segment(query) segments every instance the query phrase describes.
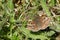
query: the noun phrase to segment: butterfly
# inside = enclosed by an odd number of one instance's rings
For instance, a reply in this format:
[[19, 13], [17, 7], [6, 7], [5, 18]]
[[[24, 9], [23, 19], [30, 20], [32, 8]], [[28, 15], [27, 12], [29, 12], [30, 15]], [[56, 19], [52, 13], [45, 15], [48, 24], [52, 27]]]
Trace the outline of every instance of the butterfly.
[[49, 17], [45, 14], [43, 14], [45, 13], [41, 11], [40, 10], [39, 15], [36, 15], [33, 20], [28, 21], [27, 28], [29, 30], [34, 32], [38, 32], [39, 30], [43, 30], [47, 28], [50, 22], [50, 17]]

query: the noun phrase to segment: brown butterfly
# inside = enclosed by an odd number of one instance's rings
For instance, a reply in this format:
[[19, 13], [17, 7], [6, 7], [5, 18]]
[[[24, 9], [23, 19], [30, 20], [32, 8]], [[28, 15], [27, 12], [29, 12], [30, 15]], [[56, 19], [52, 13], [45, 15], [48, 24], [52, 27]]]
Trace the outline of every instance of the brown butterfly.
[[36, 15], [34, 19], [29, 21], [28, 22], [27, 29], [32, 31], [35, 32], [40, 31], [38, 30], [43, 30], [47, 28], [50, 22], [50, 18], [46, 16], [43, 12], [39, 12], [39, 15]]

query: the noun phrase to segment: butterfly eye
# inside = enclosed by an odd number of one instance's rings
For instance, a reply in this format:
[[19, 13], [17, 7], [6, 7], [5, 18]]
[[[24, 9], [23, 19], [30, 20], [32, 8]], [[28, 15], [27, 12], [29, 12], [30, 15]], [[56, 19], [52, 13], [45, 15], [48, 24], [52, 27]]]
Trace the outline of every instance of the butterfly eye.
[[45, 17], [44, 20], [47, 20], [49, 18]]

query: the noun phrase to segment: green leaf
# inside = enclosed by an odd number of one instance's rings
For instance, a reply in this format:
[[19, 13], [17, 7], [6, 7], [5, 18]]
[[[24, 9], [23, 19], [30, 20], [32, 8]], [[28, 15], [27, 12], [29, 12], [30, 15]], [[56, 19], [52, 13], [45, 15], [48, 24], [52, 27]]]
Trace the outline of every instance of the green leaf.
[[14, 8], [14, 6], [12, 0], [7, 0], [7, 5], [10, 10], [13, 10]]

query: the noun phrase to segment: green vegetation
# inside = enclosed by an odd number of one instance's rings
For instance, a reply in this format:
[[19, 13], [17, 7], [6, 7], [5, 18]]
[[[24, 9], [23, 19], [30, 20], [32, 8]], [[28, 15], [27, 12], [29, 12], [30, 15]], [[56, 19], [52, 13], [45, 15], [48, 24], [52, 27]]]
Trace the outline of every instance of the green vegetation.
[[[59, 37], [60, 38], [59, 34], [60, 36], [60, 0], [0, 0], [0, 40], [57, 40], [58, 35]], [[43, 30], [41, 30], [37, 32], [33, 32], [27, 29], [26, 30], [27, 23], [28, 25], [28, 20], [33, 20], [35, 15], [40, 11], [44, 11], [47, 16], [51, 18], [51, 22], [49, 26], [47, 26], [49, 27]], [[60, 40], [59, 38], [58, 40]]]

